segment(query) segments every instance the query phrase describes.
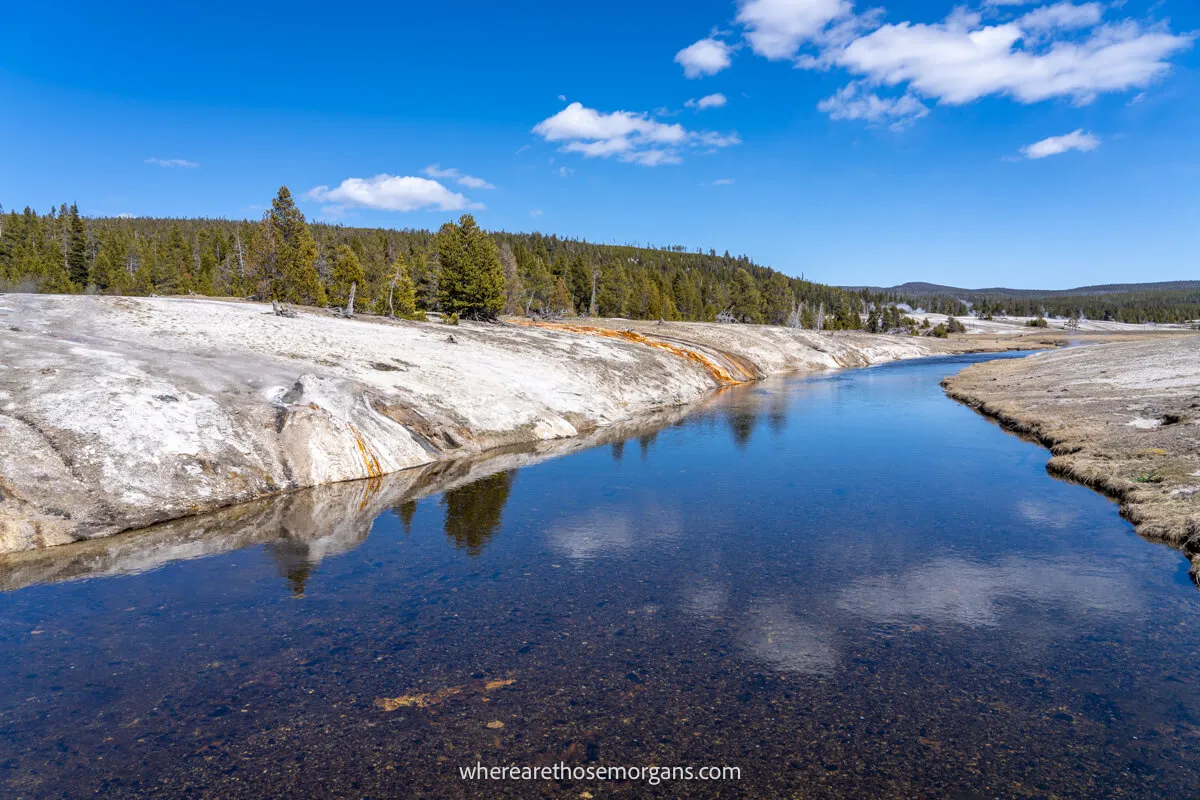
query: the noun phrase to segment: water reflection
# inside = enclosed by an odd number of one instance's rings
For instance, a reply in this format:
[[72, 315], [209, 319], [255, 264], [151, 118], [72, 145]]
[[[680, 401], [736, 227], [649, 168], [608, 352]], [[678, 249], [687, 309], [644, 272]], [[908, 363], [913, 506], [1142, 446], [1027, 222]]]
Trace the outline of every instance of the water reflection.
[[417, 500], [409, 500], [393, 508], [393, 511], [401, 522], [406, 535], [411, 534], [413, 521], [417, 508]]
[[654, 498], [644, 504], [594, 509], [581, 514], [554, 521], [547, 526], [547, 538], [554, 550], [574, 561], [587, 561], [603, 556], [627, 554], [636, 547], [648, 545], [677, 536], [682, 528], [679, 510], [667, 505], [659, 505]]
[[516, 474], [515, 469], [490, 476], [448, 491], [443, 495], [442, 504], [445, 510], [444, 530], [447, 537], [471, 556], [478, 556], [486, 543], [500, 531], [504, 506], [508, 500]]
[[490, 451], [473, 459], [439, 462], [370, 480], [332, 484], [249, 502], [208, 514], [175, 520], [137, 531], [41, 550], [0, 555], [0, 593], [36, 584], [146, 572], [172, 562], [211, 556], [266, 544], [293, 596], [301, 596], [314, 567], [327, 557], [348, 552], [364, 543], [377, 519], [390, 509], [410, 533], [419, 499], [444, 491], [445, 534], [470, 554], [477, 555], [500, 529], [503, 510], [519, 468], [609, 443], [622, 445], [629, 438], [638, 438], [646, 449], [661, 428], [677, 422], [702, 405], [674, 408], [603, 428], [574, 439], [548, 441]]
[[1054, 558], [1035, 560], [1013, 556], [986, 563], [968, 561], [960, 558], [938, 558], [896, 574], [875, 575], [857, 579], [839, 596], [838, 605], [843, 609], [881, 623], [892, 624], [913, 621], [978, 628], [1002, 626], [1005, 613], [1021, 602], [1095, 617], [1140, 614], [1145, 601], [1128, 576], [1117, 569], [1096, 569], [1083, 573], [1078, 559]]
[[[41, 587], [0, 595], [0, 721], [11, 745], [0, 778], [5, 796], [289, 796], [316, 779], [330, 797], [463, 796], [456, 767], [470, 762], [536, 764], [568, 759], [600, 764], [736, 764], [744, 780], [711, 787], [716, 794], [755, 797], [1188, 797], [1200, 795], [1200, 769], [1191, 754], [1200, 711], [1196, 596], [1170, 581], [1177, 556], [1139, 541], [1104, 498], [1046, 477], [1043, 454], [943, 398], [936, 382], [957, 365], [930, 363], [816, 379], [771, 382], [727, 391], [677, 425], [683, 410], [647, 426], [616, 426], [588, 439], [433, 466], [380, 481], [326, 487], [138, 533], [0, 561], [0, 585], [10, 590], [36, 583], [147, 571], [121, 580]], [[479, 787], [489, 797], [645, 794], [644, 787], [545, 784]], [[620, 459], [636, 439], [644, 460]], [[660, 788], [660, 797], [691, 793], [677, 785]]]
[[810, 623], [789, 609], [787, 605], [778, 601], [770, 601], [751, 606], [741, 630], [742, 644], [753, 657], [782, 672], [815, 676], [828, 675], [837, 667], [840, 657], [834, 642], [834, 634], [829, 630]]

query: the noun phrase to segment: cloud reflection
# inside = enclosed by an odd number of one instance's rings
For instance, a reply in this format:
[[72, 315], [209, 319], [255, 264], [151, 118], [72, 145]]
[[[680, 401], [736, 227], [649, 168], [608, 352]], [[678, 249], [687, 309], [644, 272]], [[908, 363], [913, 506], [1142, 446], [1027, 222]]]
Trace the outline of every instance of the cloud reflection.
[[1039, 561], [1011, 556], [990, 565], [958, 558], [936, 559], [895, 575], [872, 576], [859, 579], [841, 593], [838, 604], [842, 609], [880, 623], [896, 623], [915, 619], [938, 624], [952, 624], [975, 628], [1000, 626], [1006, 606], [1023, 603], [1110, 615], [1131, 613], [1141, 607], [1139, 596], [1127, 577], [1114, 572], [1079, 572], [1078, 563], [1062, 559]]
[[839, 661], [839, 654], [834, 642], [832, 632], [815, 626], [803, 620], [782, 603], [770, 602], [750, 608], [741, 633], [743, 645], [752, 657], [780, 671], [810, 675], [825, 675], [834, 671]]

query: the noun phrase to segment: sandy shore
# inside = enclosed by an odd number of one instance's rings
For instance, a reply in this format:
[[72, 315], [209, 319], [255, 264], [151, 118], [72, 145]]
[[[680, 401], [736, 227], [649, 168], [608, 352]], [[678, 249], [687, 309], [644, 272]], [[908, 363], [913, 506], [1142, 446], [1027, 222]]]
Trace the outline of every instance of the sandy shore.
[[942, 381], [947, 393], [1011, 429], [1031, 436], [1053, 452], [1047, 468], [1053, 473], [1079, 481], [1120, 501], [1123, 513], [1145, 537], [1184, 549], [1193, 560], [1193, 576], [1200, 575], [1200, 335], [1165, 336], [1043, 353], [1019, 360], [995, 361], [974, 365]]
[[290, 319], [273, 315], [267, 305], [195, 298], [122, 298], [4, 294], [0, 309], [0, 552], [28, 550], [96, 538], [291, 490], [383, 475], [440, 461], [468, 457], [498, 447], [574, 437], [657, 411], [692, 404], [717, 387], [787, 371], [853, 367], [942, 353], [1041, 346], [1033, 337], [1014, 343], [1012, 337], [943, 340], [850, 333], [819, 333], [764, 326], [598, 320], [577, 325], [465, 324], [455, 326], [360, 317], [349, 321], [315, 309]]

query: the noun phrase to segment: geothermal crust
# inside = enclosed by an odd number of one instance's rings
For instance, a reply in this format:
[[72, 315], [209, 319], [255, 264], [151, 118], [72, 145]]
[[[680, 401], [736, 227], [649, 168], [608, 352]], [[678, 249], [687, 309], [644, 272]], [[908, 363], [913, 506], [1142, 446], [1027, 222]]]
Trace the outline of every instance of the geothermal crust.
[[784, 371], [859, 366], [944, 352], [980, 349], [978, 336], [967, 345], [922, 339], [853, 333], [828, 334], [765, 326], [599, 320], [576, 325], [486, 324], [391, 321], [372, 317], [346, 319], [315, 309], [293, 318], [274, 315], [269, 305], [195, 298], [127, 298], [12, 294], [0, 296], [0, 552], [20, 551], [99, 537], [298, 488], [369, 478], [501, 446], [571, 437], [657, 410], [692, 403], [716, 387]]
[[1143, 536], [1183, 548], [1193, 560], [1193, 576], [1200, 572], [1200, 335], [1160, 336], [1145, 340], [1074, 348], [1037, 354], [1023, 359], [991, 361], [973, 365], [942, 382], [948, 394], [1012, 429], [1033, 437], [1051, 450], [1050, 472], [1079, 481], [1120, 501], [1123, 513]]

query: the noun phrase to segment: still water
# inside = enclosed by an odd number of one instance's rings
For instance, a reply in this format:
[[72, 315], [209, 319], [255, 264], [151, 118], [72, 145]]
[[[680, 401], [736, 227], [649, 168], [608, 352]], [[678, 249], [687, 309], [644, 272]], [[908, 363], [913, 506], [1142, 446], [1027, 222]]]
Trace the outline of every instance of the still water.
[[[945, 398], [937, 382], [974, 358], [933, 359], [815, 377], [779, 379], [726, 391], [686, 417], [553, 460], [511, 458], [483, 475], [436, 475], [386, 509], [366, 502], [259, 507], [197, 532], [109, 544], [53, 562], [0, 567], [0, 795], [7, 797], [833, 797], [1192, 797], [1200, 795], [1200, 671], [1197, 594], [1180, 555], [1139, 539], [1107, 499], [1045, 474], [1046, 453]], [[463, 781], [458, 768], [474, 765], [735, 766], [741, 779], [650, 782], [640, 780]]]

